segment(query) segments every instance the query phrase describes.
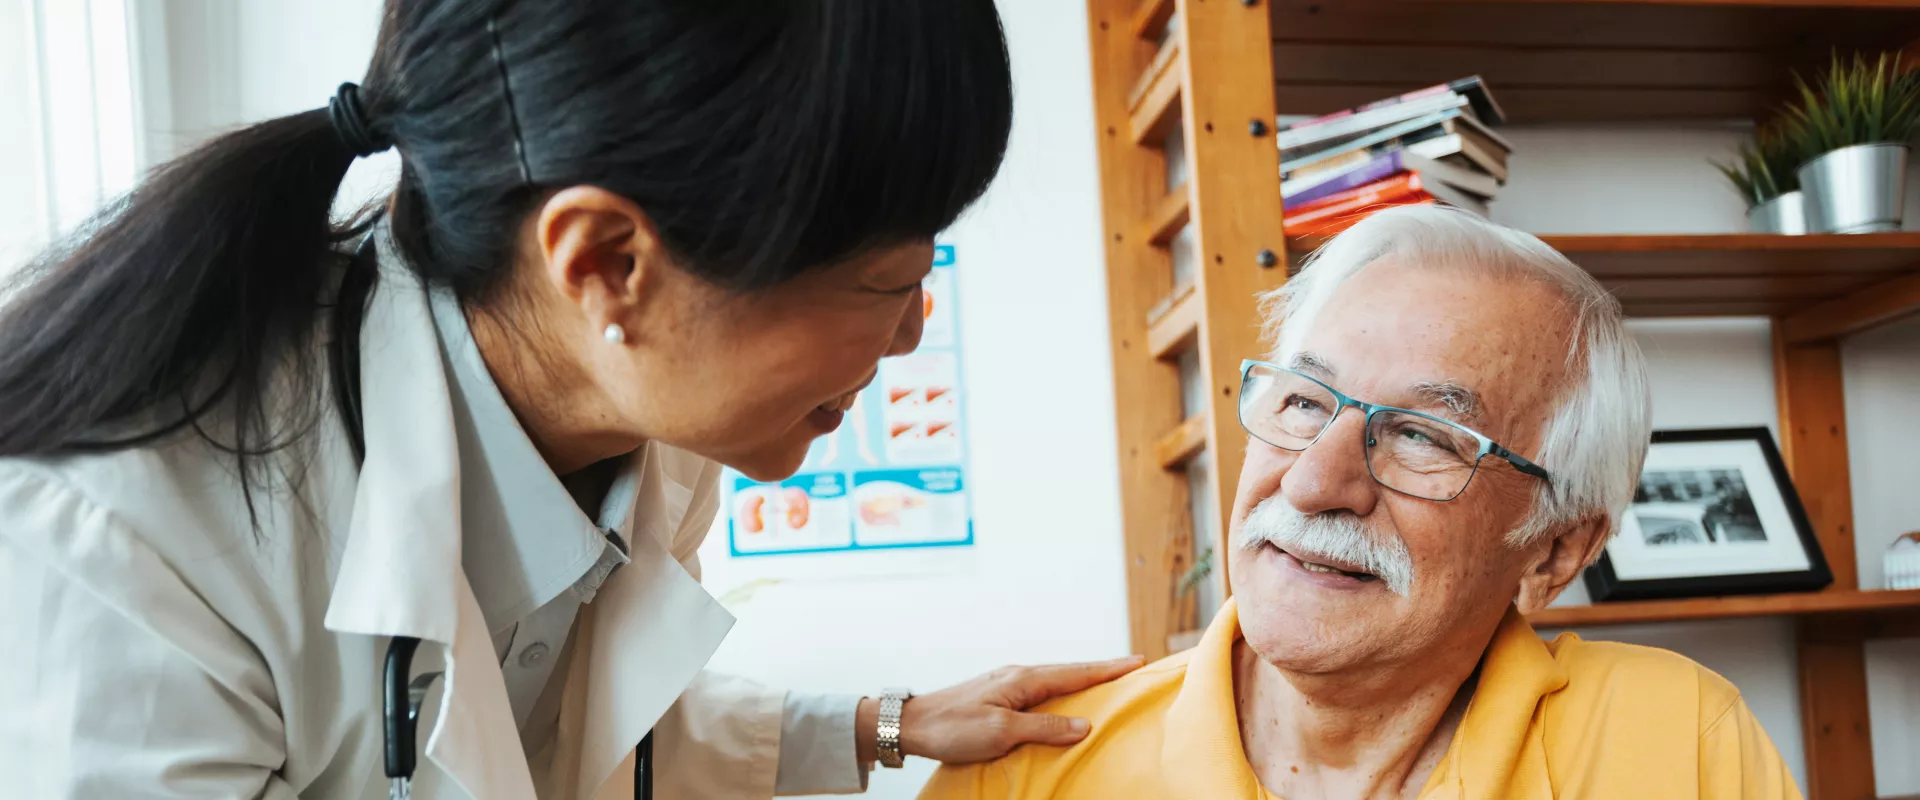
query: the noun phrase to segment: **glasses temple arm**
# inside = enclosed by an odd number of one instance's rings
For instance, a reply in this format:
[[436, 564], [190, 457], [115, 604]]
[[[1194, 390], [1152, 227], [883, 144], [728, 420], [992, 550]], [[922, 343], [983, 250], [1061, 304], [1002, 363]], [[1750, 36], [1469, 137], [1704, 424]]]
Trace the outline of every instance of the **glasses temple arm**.
[[1551, 482], [1551, 477], [1545, 469], [1518, 455], [1496, 443], [1490, 445], [1490, 452], [1506, 460], [1522, 473], [1527, 474]]

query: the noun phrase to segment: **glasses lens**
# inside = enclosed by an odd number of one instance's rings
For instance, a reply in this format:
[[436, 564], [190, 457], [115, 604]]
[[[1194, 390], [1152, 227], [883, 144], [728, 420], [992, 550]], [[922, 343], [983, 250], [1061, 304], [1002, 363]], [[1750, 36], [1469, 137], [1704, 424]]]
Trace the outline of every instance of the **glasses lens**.
[[1339, 408], [1338, 400], [1326, 387], [1300, 374], [1263, 365], [1256, 365], [1249, 369], [1243, 384], [1240, 402], [1240, 417], [1244, 428], [1252, 435], [1273, 446], [1292, 451], [1303, 450], [1319, 436]]
[[1417, 497], [1433, 500], [1449, 500], [1461, 493], [1474, 474], [1478, 462], [1479, 440], [1464, 428], [1428, 417], [1394, 411], [1379, 411], [1370, 421], [1367, 432], [1367, 450], [1369, 467], [1376, 480], [1390, 488]]

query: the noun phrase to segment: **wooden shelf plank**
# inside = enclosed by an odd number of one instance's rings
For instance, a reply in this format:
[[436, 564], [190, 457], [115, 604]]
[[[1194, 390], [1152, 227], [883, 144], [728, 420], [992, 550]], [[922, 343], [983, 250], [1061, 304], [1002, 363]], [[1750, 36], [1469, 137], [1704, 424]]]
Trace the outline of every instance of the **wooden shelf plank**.
[[1589, 271], [1602, 278], [1703, 276], [1816, 275], [1863, 272], [1898, 273], [1920, 268], [1920, 231], [1853, 235], [1832, 234], [1797, 236], [1766, 234], [1540, 235], [1544, 241], [1582, 264]]
[[[1765, 234], [1538, 234], [1545, 242], [1580, 262], [1591, 272], [1602, 278], [1786, 275], [1828, 275], [1838, 273], [1877, 273], [1887, 276], [1920, 269], [1920, 231], [1850, 235], [1834, 234], [1794, 236]], [[1300, 257], [1325, 243], [1329, 236], [1290, 237], [1289, 251]]]
[[1209, 414], [1203, 411], [1185, 419], [1171, 431], [1159, 438], [1154, 446], [1155, 456], [1164, 468], [1171, 471], [1183, 469], [1188, 461], [1205, 448], [1207, 428], [1210, 423]]
[[[1616, 235], [1541, 235], [1542, 239], [1588, 270], [1620, 298], [1629, 316], [1646, 317], [1805, 314], [1802, 336], [1831, 336], [1834, 324], [1843, 332], [1920, 308], [1920, 232], [1898, 232], [1881, 234], [1791, 236], [1759, 234]], [[1324, 237], [1300, 237], [1290, 241], [1289, 251], [1297, 257], [1326, 242]]]
[[1166, 194], [1157, 202], [1142, 224], [1138, 236], [1156, 246], [1166, 246], [1189, 223], [1191, 206], [1189, 187], [1181, 185]]
[[1529, 621], [1535, 628], [1560, 628], [1767, 616], [1894, 613], [1920, 615], [1920, 590], [1845, 591], [1831, 590], [1821, 592], [1602, 603], [1583, 606], [1552, 607], [1529, 616]]
[[1175, 12], [1175, 0], [1141, 0], [1131, 19], [1131, 30], [1136, 37], [1150, 41], [1156, 41]]
[[1920, 35], [1920, 4], [1904, 0], [1721, 0], [1714, 2], [1539, 0], [1532, 2], [1407, 3], [1390, 0], [1270, 0], [1275, 49], [1273, 74], [1277, 107], [1282, 114], [1322, 114], [1471, 74], [1487, 78], [1511, 121], [1523, 123], [1571, 121], [1753, 119], [1786, 98], [1791, 71], [1820, 66], [1830, 52], [1902, 50]]
[[1679, 50], [1783, 49], [1802, 39], [1895, 42], [1900, 32], [1886, 29], [1912, 20], [1920, 5], [1908, 0], [1641, 0], [1626, 2], [1582, 0], [1535, 0], [1531, 2], [1408, 3], [1391, 0], [1344, 0], [1338, 4], [1317, 0], [1271, 0], [1275, 42], [1344, 41], [1385, 44], [1437, 42], [1484, 44], [1488, 46], [1558, 48], [1645, 48]]
[[1199, 292], [1190, 291], [1170, 305], [1166, 312], [1149, 323], [1147, 334], [1149, 351], [1154, 358], [1162, 360], [1171, 360], [1195, 344], [1203, 310]]
[[1643, 317], [1743, 315], [1779, 315], [1838, 298], [1901, 275], [1920, 271], [1920, 234], [1903, 232], [1890, 234], [1789, 236], [1756, 234], [1664, 235], [1546, 235], [1541, 238], [1589, 271], [1620, 298], [1629, 316]]
[[1141, 77], [1129, 100], [1129, 132], [1134, 145], [1159, 146], [1173, 126], [1180, 124], [1180, 99], [1184, 69], [1180, 66], [1180, 56], [1177, 38], [1172, 38], [1163, 46]]
[[1607, 284], [1615, 296], [1629, 304], [1637, 301], [1674, 302], [1707, 300], [1734, 301], [1816, 297], [1836, 297], [1873, 283], [1876, 275], [1857, 273], [1838, 273], [1822, 275], [1789, 275], [1637, 277], [1608, 279]]
[[1910, 274], [1861, 288], [1785, 317], [1781, 320], [1782, 333], [1789, 344], [1801, 344], [1837, 338], [1920, 312], [1920, 270]]
[[1765, 91], [1775, 83], [1781, 67], [1769, 52], [1746, 50], [1688, 50], [1616, 48], [1591, 49], [1579, 56], [1580, 70], [1568, 70], [1568, 49], [1543, 50], [1499, 45], [1414, 42], [1367, 46], [1330, 42], [1278, 42], [1273, 51], [1277, 81], [1291, 85], [1417, 85], [1431, 75], [1433, 63], [1472, 63], [1504, 104], [1504, 91], [1539, 85], [1541, 75], [1560, 71], [1551, 88], [1562, 90], [1587, 88], [1608, 89], [1630, 84], [1646, 89]]
[[1805, 304], [1781, 300], [1744, 300], [1732, 301], [1710, 300], [1639, 300], [1622, 302], [1623, 310], [1631, 318], [1766, 317], [1778, 316]]

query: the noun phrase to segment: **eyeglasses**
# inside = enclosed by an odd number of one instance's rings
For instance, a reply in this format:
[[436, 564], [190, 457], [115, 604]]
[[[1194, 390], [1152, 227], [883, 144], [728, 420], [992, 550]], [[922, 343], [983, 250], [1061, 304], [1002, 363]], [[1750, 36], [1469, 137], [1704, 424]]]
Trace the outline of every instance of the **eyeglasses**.
[[1550, 482], [1549, 472], [1473, 430], [1426, 413], [1358, 401], [1301, 372], [1261, 361], [1243, 361], [1239, 417], [1245, 431], [1269, 445], [1298, 453], [1313, 445], [1347, 407], [1359, 409], [1365, 416], [1363, 446], [1369, 471], [1375, 481], [1393, 491], [1426, 500], [1447, 501], [1460, 496], [1475, 475], [1481, 459], [1490, 454], [1504, 459], [1521, 472]]

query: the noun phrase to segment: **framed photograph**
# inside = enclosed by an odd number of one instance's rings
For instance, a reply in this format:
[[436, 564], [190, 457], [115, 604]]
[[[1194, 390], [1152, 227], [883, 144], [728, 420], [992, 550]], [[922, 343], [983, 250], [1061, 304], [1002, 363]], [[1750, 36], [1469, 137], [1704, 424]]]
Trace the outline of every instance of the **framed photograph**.
[[1593, 601], [1649, 599], [1819, 590], [1832, 582], [1831, 574], [1768, 428], [1656, 431], [1632, 505], [1623, 518], [1621, 529], [1597, 563], [1587, 569], [1584, 577]]

